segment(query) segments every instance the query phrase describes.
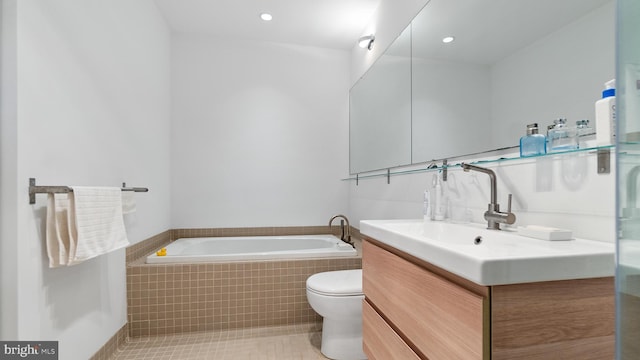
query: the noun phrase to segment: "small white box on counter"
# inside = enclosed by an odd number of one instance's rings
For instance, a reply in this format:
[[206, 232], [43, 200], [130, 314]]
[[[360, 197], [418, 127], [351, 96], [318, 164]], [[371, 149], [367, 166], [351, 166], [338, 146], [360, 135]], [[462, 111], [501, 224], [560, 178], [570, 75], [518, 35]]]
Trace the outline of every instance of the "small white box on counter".
[[525, 236], [534, 238], [539, 239], [552, 241], [565, 240], [572, 240], [573, 238], [571, 230], [562, 229], [542, 226], [535, 225], [519, 226], [518, 229], [518, 234]]

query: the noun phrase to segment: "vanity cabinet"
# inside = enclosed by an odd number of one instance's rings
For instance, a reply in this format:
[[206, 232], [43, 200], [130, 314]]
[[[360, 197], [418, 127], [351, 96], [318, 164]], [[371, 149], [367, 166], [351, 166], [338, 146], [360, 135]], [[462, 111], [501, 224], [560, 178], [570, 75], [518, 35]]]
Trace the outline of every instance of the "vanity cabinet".
[[391, 359], [419, 360], [420, 358], [379, 314], [366, 300], [363, 304], [363, 336], [368, 339], [364, 344], [364, 351], [367, 353], [370, 360], [378, 359], [382, 360]]
[[363, 290], [365, 297], [363, 308], [363, 335], [365, 352], [370, 359], [463, 359], [614, 359], [614, 282], [613, 277], [490, 286], [482, 286], [365, 236], [363, 244]]

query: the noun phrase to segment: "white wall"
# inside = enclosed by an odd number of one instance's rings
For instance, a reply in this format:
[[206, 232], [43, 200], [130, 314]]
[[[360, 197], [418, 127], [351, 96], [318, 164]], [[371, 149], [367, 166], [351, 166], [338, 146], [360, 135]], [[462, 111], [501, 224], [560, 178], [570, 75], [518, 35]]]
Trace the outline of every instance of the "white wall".
[[16, 191], [17, 185], [17, 126], [17, 76], [16, 72], [17, 50], [16, 43], [17, 35], [16, 22], [17, 0], [1, 0], [0, 5], [0, 45], [0, 107], [0, 260], [0, 283], [2, 287], [0, 294], [0, 339], [16, 338], [18, 320], [16, 311], [18, 299], [17, 294], [17, 279], [16, 275], [18, 263], [16, 257], [18, 247], [17, 222], [17, 216], [16, 212], [18, 195]]
[[[2, 50], [17, 51], [17, 63], [3, 63], [2, 73], [17, 76], [17, 86], [9, 98], [16, 101], [17, 117], [2, 112], [2, 195], [15, 196], [17, 203], [10, 202], [16, 218], [2, 219], [2, 243], [17, 243], [16, 251], [2, 252], [0, 262], [14, 264], [16, 281], [8, 292], [16, 294], [17, 300], [13, 307], [2, 306], [2, 320], [15, 316], [17, 329], [4, 328], [0, 338], [28, 340], [59, 340], [60, 357], [66, 359], [88, 359], [126, 322], [126, 287], [124, 249], [72, 267], [49, 269], [44, 244], [44, 224], [46, 196], [40, 194], [35, 205], [28, 205], [28, 177], [35, 177], [40, 185], [75, 185], [120, 186], [124, 180], [131, 186], [148, 186], [151, 192], [137, 195], [138, 213], [126, 219], [129, 240], [134, 243], [169, 229], [169, 209], [170, 33], [152, 0], [131, 1], [69, 0], [48, 1], [20, 0], [14, 15], [17, 44], [3, 43]], [[9, 144], [9, 154], [5, 145], [14, 136], [15, 145]], [[4, 128], [14, 130], [5, 135]]]
[[191, 35], [174, 35], [172, 42], [172, 85], [173, 93], [171, 173], [172, 223], [173, 228], [325, 225], [331, 216], [347, 210], [347, 184], [339, 179], [348, 173], [348, 119], [349, 53], [344, 51], [275, 43], [229, 40]]
[[605, 81], [615, 78], [615, 2], [610, 2], [542, 39], [498, 62], [492, 66], [492, 134], [495, 147], [500, 147], [517, 144], [517, 139], [506, 140], [516, 134], [524, 134], [526, 129], [522, 124], [538, 122], [542, 133], [554, 119], [562, 117], [574, 124], [576, 120], [589, 119], [591, 127], [595, 128], [595, 101], [600, 100]]
[[[607, 175], [598, 175], [596, 169], [596, 158], [594, 154], [583, 154], [555, 159], [516, 161], [486, 165], [496, 171], [498, 179], [498, 202], [505, 208], [508, 193], [513, 193], [514, 199], [513, 210], [518, 217], [516, 225], [536, 224], [572, 229], [575, 236], [610, 242], [615, 242], [615, 168]], [[384, 177], [361, 180], [357, 186], [354, 181], [349, 183], [349, 215], [352, 223], [358, 227], [359, 220], [367, 219], [422, 218], [422, 193], [432, 182], [433, 173], [419, 173], [411, 175], [393, 176], [389, 185]], [[530, 122], [542, 122], [564, 114], [538, 114], [532, 108], [525, 111], [518, 107], [518, 99], [524, 97], [545, 99], [542, 94], [553, 94], [553, 81], [543, 71], [548, 64], [547, 57], [535, 58], [528, 56], [530, 47], [504, 60], [492, 70], [492, 89], [503, 87], [504, 91], [493, 99], [491, 113], [498, 118], [533, 117]], [[614, 30], [612, 5], [608, 5], [575, 23], [559, 31], [549, 38], [532, 46], [545, 49], [553, 61], [559, 46], [573, 50], [574, 46], [580, 47], [576, 55], [568, 54], [566, 58], [557, 61], [577, 63], [581, 56], [597, 57], [601, 60], [597, 69], [576, 69], [582, 78], [575, 80], [576, 87], [584, 89], [586, 85], [605, 81], [614, 76], [613, 47], [585, 50], [589, 40], [577, 45], [565, 39], [577, 31], [600, 32], [594, 39], [612, 38]], [[452, 176], [445, 186], [457, 189], [471, 210], [473, 222], [484, 222], [482, 215], [489, 201], [489, 184], [487, 175], [463, 173], [459, 168], [451, 171]], [[571, 95], [558, 94], [552, 99], [559, 109], [569, 109], [565, 116], [572, 116], [573, 121], [583, 117], [593, 119], [594, 102], [600, 96], [597, 92], [593, 94], [593, 102], [588, 104], [573, 104]], [[411, 17], [406, 14], [397, 14], [393, 16], [383, 16], [372, 22], [380, 29], [386, 29], [387, 38], [406, 25]], [[356, 81], [373, 61], [360, 48], [352, 50], [352, 81]], [[526, 68], [542, 69], [535, 73], [546, 81], [541, 82], [521, 78], [518, 69]], [[573, 111], [578, 105], [580, 109], [587, 109], [584, 114]], [[596, 52], [608, 52], [608, 56], [593, 55]], [[513, 146], [519, 142], [516, 137], [510, 141]], [[501, 156], [518, 156], [518, 152]], [[456, 192], [451, 191], [452, 198], [457, 198]], [[600, 22], [603, 16], [611, 21]], [[378, 30], [376, 36], [384, 37]]]

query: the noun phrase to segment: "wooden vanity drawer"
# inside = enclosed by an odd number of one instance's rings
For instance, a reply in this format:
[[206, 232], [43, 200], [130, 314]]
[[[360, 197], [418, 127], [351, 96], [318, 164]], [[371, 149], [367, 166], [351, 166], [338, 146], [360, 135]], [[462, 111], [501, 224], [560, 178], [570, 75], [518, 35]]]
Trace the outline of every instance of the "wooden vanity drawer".
[[488, 346], [483, 341], [485, 326], [488, 330], [488, 310], [485, 317], [486, 299], [423, 268], [373, 244], [367, 240], [363, 242], [363, 289], [365, 296], [393, 326], [404, 340], [413, 346], [420, 355], [430, 359], [483, 359], [483, 354], [488, 354]]
[[412, 350], [371, 306], [365, 299], [363, 302], [363, 334], [364, 352], [370, 360], [420, 360], [416, 353]]

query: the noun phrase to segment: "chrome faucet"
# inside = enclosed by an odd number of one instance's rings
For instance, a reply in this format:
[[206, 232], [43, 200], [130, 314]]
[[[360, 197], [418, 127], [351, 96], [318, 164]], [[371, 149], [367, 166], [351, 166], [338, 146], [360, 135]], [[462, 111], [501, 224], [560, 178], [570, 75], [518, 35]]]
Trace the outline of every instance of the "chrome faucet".
[[481, 172], [489, 175], [491, 184], [490, 195], [490, 202], [488, 205], [488, 209], [484, 214], [484, 218], [488, 223], [487, 228], [489, 229], [500, 230], [500, 223], [515, 224], [516, 216], [511, 212], [512, 194], [508, 194], [508, 208], [506, 213], [499, 211], [499, 205], [497, 202], [497, 182], [495, 173], [489, 169], [468, 164], [462, 163], [461, 165], [464, 171], [467, 172], [471, 170]]
[[[332, 222], [337, 218], [342, 218], [340, 222], [341, 224], [341, 240], [351, 245], [355, 248], [355, 246], [351, 240], [350, 230], [350, 226], [349, 221], [345, 215], [338, 214], [338, 215], [333, 216], [329, 221], [329, 230], [331, 233]], [[346, 223], [346, 232], [345, 229], [345, 221]]]

